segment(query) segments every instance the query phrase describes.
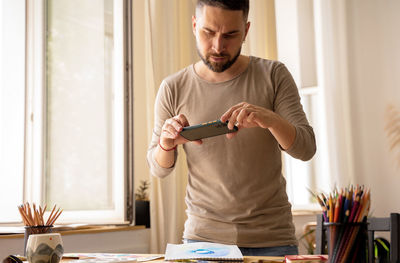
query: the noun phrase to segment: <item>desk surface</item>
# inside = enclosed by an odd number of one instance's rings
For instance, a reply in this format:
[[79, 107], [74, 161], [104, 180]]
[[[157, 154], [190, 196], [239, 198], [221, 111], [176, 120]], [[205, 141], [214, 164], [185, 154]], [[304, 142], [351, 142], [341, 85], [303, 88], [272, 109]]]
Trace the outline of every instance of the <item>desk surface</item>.
[[[273, 263], [278, 262], [280, 263], [285, 262], [285, 258], [283, 257], [271, 257], [263, 256], [265, 257], [259, 256], [244, 256], [244, 263]], [[147, 262], [151, 263], [158, 263], [165, 262], [163, 258], [155, 260], [149, 261]], [[150, 256], [152, 255], [148, 255], [146, 256]], [[218, 262], [217, 260], [216, 262]]]
[[[283, 257], [277, 257], [257, 256], [244, 256], [244, 263], [280, 263], [285, 262], [285, 258]], [[134, 254], [138, 256], [138, 263], [144, 262], [147, 263], [160, 263], [165, 262], [163, 256], [165, 255], [161, 254]], [[145, 260], [147, 259], [155, 256], [159, 256], [159, 258], [152, 260]], [[69, 259], [63, 259], [62, 262], [73, 262], [73, 260]], [[141, 260], [145, 259], [144, 260], [144, 261]], [[214, 261], [217, 262], [219, 261]]]
[[[285, 262], [285, 258], [283, 257], [278, 257], [258, 256], [244, 256], [244, 263], [281, 263]], [[162, 254], [134, 254], [138, 256], [138, 263], [144, 262], [147, 263], [160, 263], [165, 262]], [[69, 262], [73, 262], [77, 260], [75, 259], [65, 259], [63, 258], [61, 262], [65, 263]], [[145, 260], [148, 258], [153, 257], [156, 256], [160, 256], [156, 259], [152, 260]], [[22, 262], [26, 263], [29, 261], [24, 261]], [[216, 263], [222, 261], [215, 261]], [[142, 260], [140, 259], [144, 259], [144, 261]]]

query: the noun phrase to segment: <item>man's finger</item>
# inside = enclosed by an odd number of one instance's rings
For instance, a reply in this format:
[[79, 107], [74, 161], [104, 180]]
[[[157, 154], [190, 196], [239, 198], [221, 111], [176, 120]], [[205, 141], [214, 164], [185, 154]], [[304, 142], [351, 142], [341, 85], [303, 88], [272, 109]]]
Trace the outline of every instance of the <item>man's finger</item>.
[[202, 140], [197, 140], [193, 141], [195, 144], [200, 145], [203, 143]]
[[237, 110], [238, 108], [243, 107], [241, 106], [245, 103], [243, 102], [233, 106], [229, 109], [222, 115], [220, 119], [222, 122], [226, 122], [230, 117], [231, 116], [233, 111]]
[[189, 125], [189, 123], [185, 115], [183, 114], [178, 114], [180, 115], [176, 116], [177, 120], [179, 120], [179, 123], [183, 126], [181, 127], [185, 127]]
[[234, 126], [237, 122], [237, 117], [241, 110], [240, 108], [233, 111], [233, 112], [229, 119], [228, 125], [228, 129], [231, 129], [232, 130]]
[[184, 144], [188, 142], [191, 142], [179, 134], [177, 138], [175, 140], [176, 144]]
[[[188, 124], [186, 117], [182, 114], [179, 115], [166, 120], [165, 123], [166, 127], [168, 125], [173, 127], [178, 133], [183, 129], [183, 127], [187, 126]], [[170, 131], [172, 132], [171, 129]]]
[[238, 123], [243, 125], [243, 121], [249, 116], [250, 112], [245, 108], [241, 109], [241, 110], [236, 119]]
[[229, 140], [230, 139], [234, 137], [235, 135], [236, 137], [237, 132], [233, 132], [235, 133], [227, 133], [226, 136]]
[[176, 121], [172, 120], [168, 120], [165, 124], [162, 129], [169, 132], [171, 134], [175, 136], [177, 136], [179, 132], [179, 127], [182, 127]]
[[166, 131], [174, 137], [172, 138], [178, 138], [176, 137], [180, 134], [179, 133], [175, 128], [175, 127], [171, 125], [167, 125], [165, 128], [165, 132]]

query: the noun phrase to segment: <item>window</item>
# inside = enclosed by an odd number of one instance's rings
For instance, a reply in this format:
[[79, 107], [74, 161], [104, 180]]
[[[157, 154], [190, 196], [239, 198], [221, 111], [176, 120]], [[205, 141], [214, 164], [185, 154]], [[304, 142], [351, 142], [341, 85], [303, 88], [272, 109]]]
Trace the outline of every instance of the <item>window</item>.
[[309, 161], [305, 162], [293, 158], [286, 154], [285, 153], [284, 162], [285, 175], [287, 182], [287, 190], [290, 202], [292, 203], [295, 210], [307, 210], [320, 209], [313, 197], [309, 192], [309, 190], [329, 190], [323, 187], [328, 184], [327, 182], [329, 178], [328, 175], [323, 171], [326, 170], [321, 157], [321, 150], [320, 145], [323, 145], [324, 140], [323, 135], [323, 117], [320, 87], [301, 87], [299, 91], [303, 108], [312, 127], [313, 127], [317, 143], [317, 151], [314, 157]]
[[317, 152], [313, 159], [307, 162], [303, 162], [295, 159], [286, 154], [284, 156], [284, 172], [287, 182], [287, 190], [289, 198], [294, 210], [309, 210], [320, 209], [309, 192], [309, 190], [327, 191], [331, 189], [326, 150], [327, 141], [326, 137], [325, 118], [325, 108], [323, 96], [323, 88], [320, 83], [322, 78], [317, 65], [320, 55], [318, 51], [319, 45], [317, 41], [318, 36], [315, 30], [314, 7], [314, 2], [311, 0], [305, 0], [292, 3], [281, 1], [275, 1], [278, 53], [278, 59], [285, 63], [295, 80], [298, 87], [303, 107], [308, 119], [314, 130], [317, 143]]
[[[48, 0], [23, 2], [19, 12], [23, 18], [27, 17], [27, 30], [15, 42], [21, 43], [23, 50], [27, 50], [26, 56], [22, 53], [22, 69], [27, 68], [19, 75], [27, 78], [18, 96], [22, 108], [26, 107], [22, 114], [22, 126], [18, 125], [18, 132], [23, 134], [14, 140], [21, 144], [22, 158], [19, 162], [23, 170], [19, 173], [24, 180], [11, 180], [18, 191], [16, 199], [8, 210], [17, 210], [15, 206], [25, 201], [45, 203], [51, 208], [55, 203], [64, 210], [63, 215], [59, 222], [121, 223], [132, 220], [132, 209], [133, 195], [132, 190], [131, 147], [132, 139], [128, 137], [132, 123], [132, 115], [128, 110], [132, 102], [130, 87], [131, 79], [130, 36], [130, 10], [129, 1], [117, 0], [104, 0], [95, 2], [88, 0]], [[13, 219], [0, 218], [0, 222], [9, 221], [20, 221], [19, 215], [15, 215]], [[2, 144], [7, 135], [1, 134]], [[16, 2], [8, 1], [10, 5], [17, 6]], [[10, 92], [10, 85], [3, 92]], [[1, 111], [2, 121], [4, 116], [9, 117]], [[7, 73], [2, 66], [2, 74]], [[7, 149], [0, 154], [7, 154]], [[12, 167], [7, 172], [12, 174]]]
[[0, 134], [0, 179], [1, 183], [0, 200], [0, 221], [5, 222], [9, 222], [17, 220], [19, 215], [16, 206], [22, 203], [23, 194], [24, 162], [24, 137], [25, 115], [25, 7], [25, 0], [7, 0], [5, 1], [0, 1], [0, 26], [1, 30], [0, 39], [0, 121], [1, 125]]

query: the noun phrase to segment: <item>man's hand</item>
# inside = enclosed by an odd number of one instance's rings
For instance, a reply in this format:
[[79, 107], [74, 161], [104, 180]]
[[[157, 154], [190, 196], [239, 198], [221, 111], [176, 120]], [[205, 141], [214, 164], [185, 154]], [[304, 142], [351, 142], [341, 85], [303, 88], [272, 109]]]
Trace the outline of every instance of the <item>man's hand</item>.
[[[222, 115], [221, 121], [224, 122], [229, 120], [228, 127], [229, 129], [233, 129], [234, 124], [239, 128], [245, 128], [260, 127], [266, 129], [272, 127], [274, 123], [277, 119], [277, 114], [265, 108], [258, 106], [253, 105], [245, 102], [242, 102], [230, 108], [227, 112]], [[230, 134], [226, 134], [232, 137], [235, 135], [234, 133]]]
[[[157, 149], [155, 153], [155, 159], [161, 167], [167, 168], [172, 167], [175, 161], [174, 158], [174, 151], [172, 151], [177, 145], [186, 143], [188, 140], [181, 136], [180, 133], [184, 127], [188, 126], [189, 123], [184, 115], [182, 114], [166, 120], [163, 125], [161, 131], [159, 144]], [[193, 141], [197, 144], [202, 144], [201, 140]]]
[[[180, 133], [182, 131], [183, 127], [189, 126], [189, 124], [186, 118], [183, 114], [181, 114], [173, 117], [165, 121], [161, 131], [160, 140], [160, 145], [165, 149], [171, 149], [180, 144], [184, 144], [184, 143], [188, 142], [188, 140], [181, 136]], [[203, 142], [200, 140], [198, 141], [193, 141], [197, 144], [201, 144]]]
[[[250, 104], [245, 102], [242, 102], [232, 107], [225, 113], [220, 118], [222, 122], [229, 121], [228, 126], [229, 129], [232, 129], [235, 124], [239, 129], [244, 128], [260, 127], [265, 129], [269, 129], [278, 142], [284, 149], [288, 149], [293, 143], [296, 135], [295, 127], [276, 113], [268, 109], [258, 106]], [[238, 132], [226, 134], [227, 138], [231, 138], [235, 136]]]

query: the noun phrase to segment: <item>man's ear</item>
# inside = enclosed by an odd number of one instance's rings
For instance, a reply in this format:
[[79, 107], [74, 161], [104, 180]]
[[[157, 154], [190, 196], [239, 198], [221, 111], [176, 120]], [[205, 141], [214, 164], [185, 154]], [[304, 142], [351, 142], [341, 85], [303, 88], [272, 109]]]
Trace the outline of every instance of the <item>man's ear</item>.
[[246, 25], [245, 31], [245, 35], [243, 40], [244, 42], [246, 38], [250, 27], [250, 22], [247, 22]]
[[193, 15], [192, 18], [192, 30], [194, 35], [196, 36], [196, 27], [197, 21], [196, 20], [196, 16]]

